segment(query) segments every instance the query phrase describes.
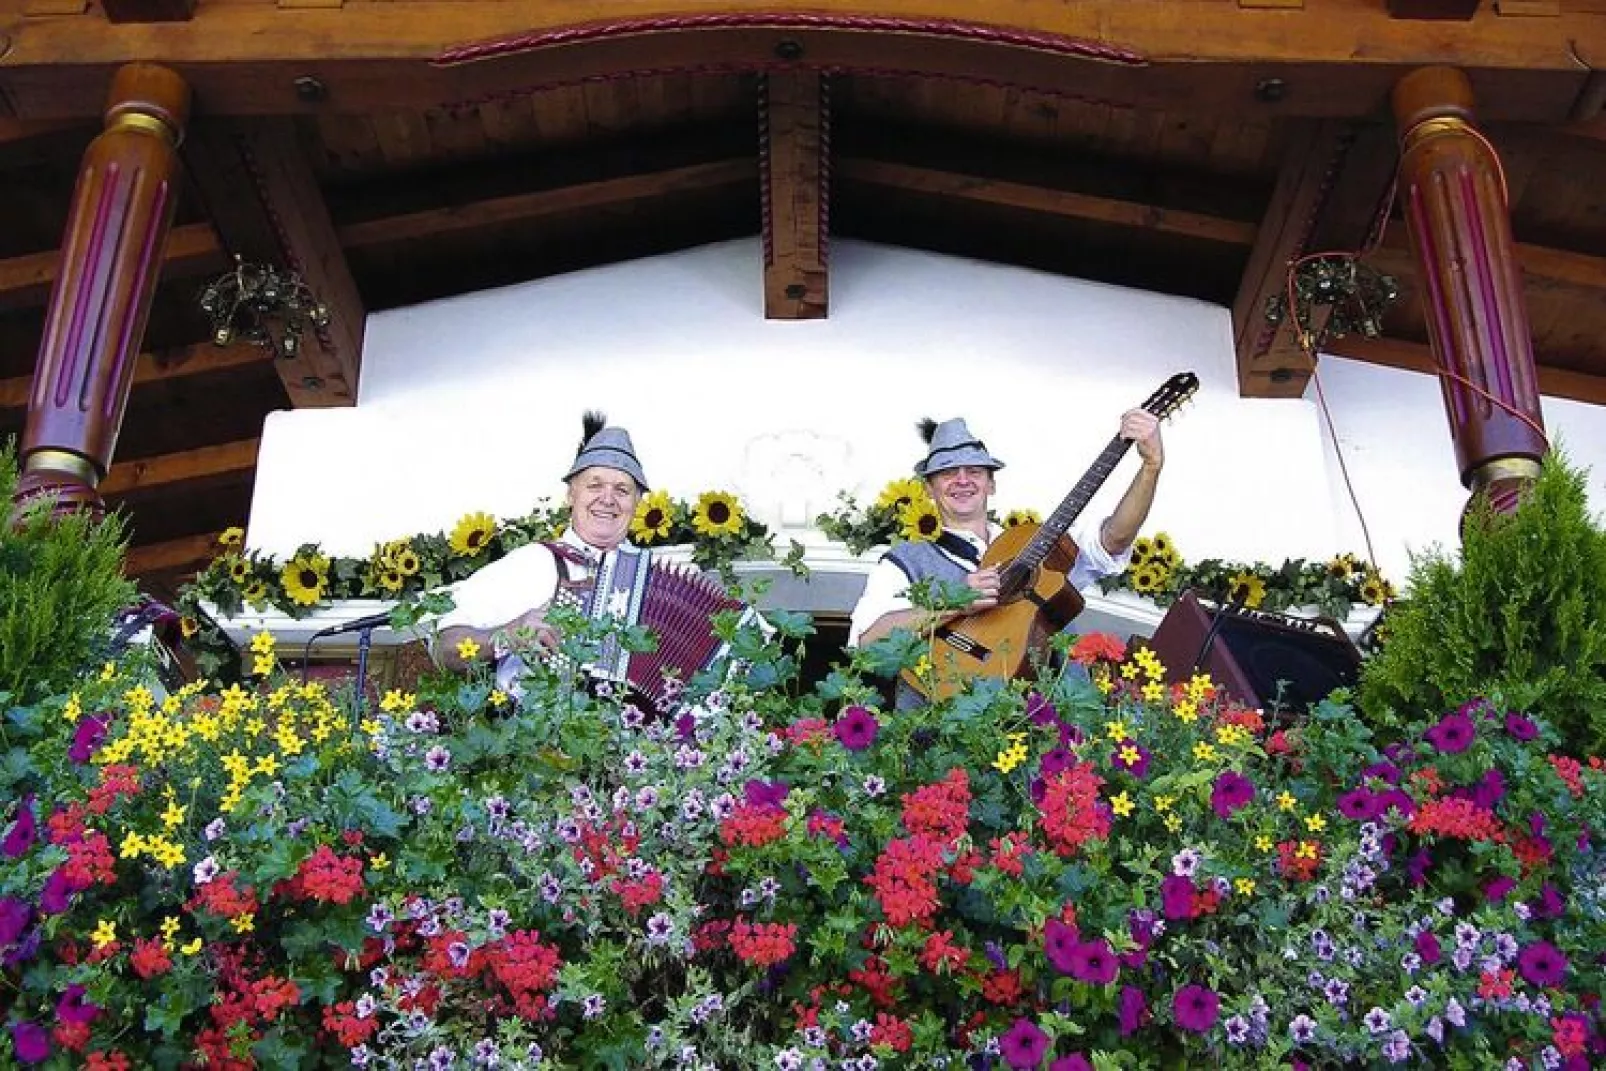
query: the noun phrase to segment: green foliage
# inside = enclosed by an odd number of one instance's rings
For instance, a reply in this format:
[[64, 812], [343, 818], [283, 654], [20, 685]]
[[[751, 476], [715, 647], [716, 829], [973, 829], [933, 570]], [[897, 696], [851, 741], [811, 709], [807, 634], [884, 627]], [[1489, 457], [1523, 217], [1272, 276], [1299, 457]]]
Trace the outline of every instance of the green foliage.
[[1588, 512], [1584, 474], [1553, 451], [1517, 513], [1501, 517], [1482, 507], [1469, 520], [1459, 560], [1437, 552], [1413, 561], [1409, 598], [1389, 615], [1385, 648], [1366, 667], [1361, 696], [1363, 708], [1378, 725], [1390, 725], [1397, 711], [1445, 710], [1467, 695], [1495, 694], [1552, 722], [1570, 747], [1589, 754], [1606, 745], [1606, 532]]
[[[115, 612], [134, 601], [136, 588], [122, 577], [120, 569], [125, 542], [122, 521], [114, 515], [98, 522], [80, 513], [52, 519], [50, 500], [40, 500], [28, 509], [18, 524], [0, 523], [0, 690], [25, 702], [67, 688], [76, 673], [97, 655], [97, 643], [107, 635]], [[13, 444], [0, 444], [0, 503], [9, 507], [19, 474]]]

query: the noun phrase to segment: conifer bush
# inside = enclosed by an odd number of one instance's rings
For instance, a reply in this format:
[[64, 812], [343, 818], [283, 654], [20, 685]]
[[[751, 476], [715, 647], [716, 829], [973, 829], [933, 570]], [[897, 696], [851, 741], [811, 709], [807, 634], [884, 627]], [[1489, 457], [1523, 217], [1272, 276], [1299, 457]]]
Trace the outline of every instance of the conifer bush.
[[[136, 588], [120, 574], [125, 545], [123, 521], [115, 515], [98, 520], [80, 513], [52, 519], [49, 499], [34, 503], [16, 525], [0, 518], [0, 694], [22, 703], [67, 688], [77, 672], [95, 657], [110, 631], [115, 613], [135, 600]], [[0, 508], [8, 509], [19, 475], [13, 443], [0, 443]]]
[[1530, 492], [1515, 514], [1499, 515], [1480, 505], [1469, 519], [1459, 557], [1437, 551], [1414, 560], [1409, 583], [1410, 597], [1390, 612], [1385, 647], [1365, 668], [1361, 694], [1363, 709], [1379, 725], [1389, 725], [1396, 711], [1448, 709], [1466, 695], [1494, 694], [1551, 722], [1569, 746], [1591, 753], [1606, 743], [1606, 532], [1588, 510], [1584, 473], [1552, 450]]

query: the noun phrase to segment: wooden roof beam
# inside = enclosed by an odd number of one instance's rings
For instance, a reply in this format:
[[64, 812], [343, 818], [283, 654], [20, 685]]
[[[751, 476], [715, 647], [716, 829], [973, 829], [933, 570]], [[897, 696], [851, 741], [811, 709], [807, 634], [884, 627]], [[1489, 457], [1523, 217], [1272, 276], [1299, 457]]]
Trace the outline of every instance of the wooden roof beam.
[[318, 184], [289, 118], [196, 121], [184, 146], [190, 172], [226, 250], [247, 260], [293, 269], [330, 313], [330, 324], [304, 339], [299, 357], [275, 362], [292, 405], [317, 407], [355, 405], [366, 313]]
[[[1436, 375], [1438, 367], [1429, 345], [1389, 338], [1367, 339], [1356, 335], [1330, 340], [1325, 349], [1328, 354], [1377, 365]], [[1542, 395], [1599, 405], [1606, 404], [1606, 377], [1537, 364], [1538, 386]]]
[[156, 574], [195, 572], [204, 567], [215, 557], [220, 549], [217, 541], [222, 532], [207, 532], [155, 543], [131, 546], [125, 554], [123, 569], [125, 576], [134, 577]]
[[1471, 20], [1479, 7], [1481, 0], [1387, 0], [1387, 11], [1392, 18], [1406, 20], [1442, 20], [1465, 21]]
[[[61, 255], [57, 249], [0, 259], [0, 307], [20, 307], [41, 305], [47, 300], [59, 271]], [[194, 223], [172, 227], [163, 252], [163, 278], [181, 278], [222, 270], [225, 264], [222, 248], [215, 229], [208, 223]]]
[[201, 447], [169, 454], [115, 463], [97, 489], [108, 502], [122, 496], [220, 476], [233, 476], [254, 471], [260, 440], [254, 438]]
[[759, 154], [761, 186], [764, 312], [767, 319], [822, 319], [828, 314], [830, 124], [828, 76], [815, 71], [783, 70], [766, 75], [761, 92], [761, 121]]
[[[268, 351], [261, 347], [242, 342], [235, 342], [227, 346], [203, 343], [155, 353], [141, 353], [136, 364], [134, 379], [135, 387], [148, 383], [248, 366], [268, 359]], [[0, 409], [25, 407], [32, 385], [31, 375], [0, 380]]]
[[101, 0], [108, 21], [114, 24], [129, 23], [187, 22], [195, 13], [198, 0]]
[[[1240, 392], [1247, 397], [1302, 397], [1313, 364], [1300, 345], [1290, 316], [1273, 325], [1266, 316], [1270, 304], [1287, 293], [1289, 268], [1302, 256], [1313, 253], [1358, 251], [1368, 241], [1393, 181], [1396, 161], [1391, 129], [1381, 125], [1356, 126], [1335, 121], [1303, 122], [1291, 130], [1276, 186], [1258, 230], [1232, 309]], [[1318, 334], [1325, 325], [1324, 320], [1311, 326]]]

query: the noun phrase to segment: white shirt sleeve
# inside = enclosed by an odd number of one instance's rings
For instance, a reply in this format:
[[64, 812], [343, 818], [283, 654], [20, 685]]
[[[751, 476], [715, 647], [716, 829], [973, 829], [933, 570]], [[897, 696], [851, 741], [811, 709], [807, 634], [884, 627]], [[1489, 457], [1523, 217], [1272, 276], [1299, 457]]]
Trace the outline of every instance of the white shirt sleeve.
[[512, 551], [503, 558], [448, 588], [456, 606], [439, 620], [440, 629], [463, 626], [479, 629], [493, 629], [501, 627], [529, 610], [546, 605], [555, 594], [558, 576], [554, 554], [541, 543], [532, 543]]
[[914, 604], [907, 598], [908, 579], [902, 570], [890, 560], [884, 558], [869, 571], [865, 589], [858, 601], [851, 616], [849, 646], [857, 646], [864, 631], [889, 612], [912, 609]]
[[1123, 571], [1131, 561], [1131, 549], [1130, 545], [1121, 555], [1111, 555], [1103, 545], [1100, 531], [1103, 526], [1101, 522], [1082, 522], [1073, 527], [1071, 534], [1079, 549], [1078, 558], [1067, 575], [1070, 586], [1080, 592], [1100, 579]]

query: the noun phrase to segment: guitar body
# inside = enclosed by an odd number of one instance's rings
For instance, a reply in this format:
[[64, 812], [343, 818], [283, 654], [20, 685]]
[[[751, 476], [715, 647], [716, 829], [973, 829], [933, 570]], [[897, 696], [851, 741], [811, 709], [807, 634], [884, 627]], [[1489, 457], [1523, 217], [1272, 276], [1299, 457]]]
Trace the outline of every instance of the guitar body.
[[[906, 670], [903, 679], [932, 702], [950, 698], [975, 677], [1010, 679], [1030, 673], [1046, 653], [1048, 639], [1069, 624], [1085, 607], [1083, 596], [1069, 585], [1066, 575], [1080, 551], [1068, 536], [1060, 536], [1039, 567], [1026, 576], [1016, 592], [1005, 591], [998, 607], [955, 619], [936, 631], [930, 657], [931, 667], [924, 681]], [[1005, 570], [1038, 532], [1039, 525], [1025, 524], [1005, 529], [987, 549], [980, 565]]]

